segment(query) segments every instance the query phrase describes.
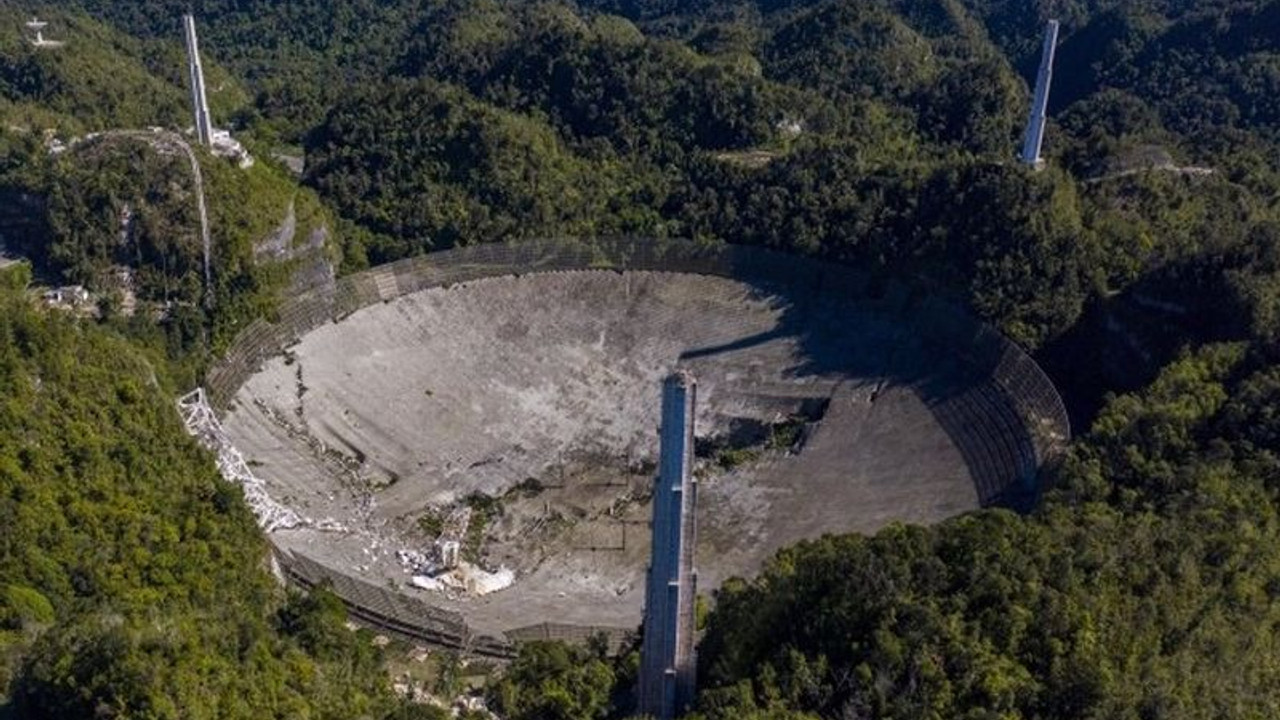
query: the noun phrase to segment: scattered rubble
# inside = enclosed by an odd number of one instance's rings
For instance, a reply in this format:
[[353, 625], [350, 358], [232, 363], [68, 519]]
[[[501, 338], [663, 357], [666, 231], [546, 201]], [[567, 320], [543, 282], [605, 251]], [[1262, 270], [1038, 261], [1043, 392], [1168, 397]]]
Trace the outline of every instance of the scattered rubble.
[[[189, 433], [218, 454], [218, 467], [224, 478], [244, 488], [246, 501], [266, 532], [303, 527], [319, 531], [356, 535], [366, 538], [368, 542], [363, 551], [368, 558], [377, 559], [395, 544], [367, 527], [374, 501], [372, 495], [366, 492], [356, 499], [365, 506], [363, 515], [365, 528], [358, 530], [331, 518], [312, 520], [271, 498], [261, 480], [257, 478], [226, 435], [208, 403], [202, 387], [177, 400]], [[472, 595], [486, 595], [509, 587], [515, 582], [515, 573], [503, 566], [493, 573], [459, 559], [460, 545], [454, 537], [462, 537], [470, 523], [471, 508], [463, 506], [454, 510], [444, 524], [444, 530], [429, 554], [403, 548], [395, 550], [395, 556], [411, 579], [410, 584], [421, 589]], [[319, 456], [333, 460], [332, 452], [319, 441], [297, 428], [279, 413], [262, 404], [260, 408], [277, 424], [299, 438], [309, 438], [308, 444], [315, 443]], [[351, 459], [338, 463], [359, 480], [358, 468], [350, 467]]]
[[515, 581], [515, 572], [503, 566], [495, 572], [489, 572], [464, 561], [452, 570], [436, 574], [419, 574], [411, 576], [410, 585], [423, 590], [448, 593], [454, 596], [462, 595], [483, 596], [503, 590], [513, 585]]

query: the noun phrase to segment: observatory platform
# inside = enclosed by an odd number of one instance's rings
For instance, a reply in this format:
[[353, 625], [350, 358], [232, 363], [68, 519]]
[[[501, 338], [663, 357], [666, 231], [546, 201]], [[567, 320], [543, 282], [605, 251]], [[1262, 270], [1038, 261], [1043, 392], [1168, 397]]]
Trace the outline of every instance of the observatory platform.
[[[270, 535], [296, 580], [340, 577], [334, 587], [371, 622], [395, 626], [429, 605], [430, 624], [450, 637], [529, 638], [529, 627], [634, 630], [641, 620], [659, 411], [655, 390], [673, 369], [686, 369], [698, 376], [698, 588], [708, 593], [730, 576], [752, 573], [778, 548], [829, 532], [873, 532], [891, 521], [931, 523], [980, 506], [1032, 497], [1036, 469], [1059, 452], [1069, 433], [1060, 400], [1038, 367], [1002, 337], [945, 305], [843, 269], [745, 248], [696, 249], [679, 243], [664, 251], [627, 244], [536, 244], [462, 249], [371, 271], [286, 306], [280, 324], [252, 326], [209, 380], [226, 432], [273, 497], [308, 521]], [[405, 557], [430, 548], [441, 518], [464, 506], [474, 509], [463, 552], [477, 568], [514, 573], [512, 586], [484, 595], [463, 590], [427, 591], [412, 587]]]

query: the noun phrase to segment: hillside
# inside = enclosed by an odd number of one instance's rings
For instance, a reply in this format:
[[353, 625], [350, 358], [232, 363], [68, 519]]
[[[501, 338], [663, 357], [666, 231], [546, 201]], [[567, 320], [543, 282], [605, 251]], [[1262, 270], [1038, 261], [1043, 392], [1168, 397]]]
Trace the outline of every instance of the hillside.
[[21, 292], [26, 280], [20, 269], [0, 274], [0, 382], [5, 398], [0, 410], [0, 519], [5, 529], [0, 549], [0, 675], [19, 717], [253, 717], [290, 715], [302, 708], [316, 708], [317, 717], [354, 717], [391, 703], [372, 652], [342, 627], [342, 615], [321, 603], [286, 598], [263, 569], [264, 544], [237, 491], [219, 479], [206, 455], [186, 436], [172, 408], [172, 393], [144, 353], [110, 331], [32, 308]]
[[[1050, 4], [1063, 27], [1042, 173], [1014, 162], [1048, 5], [992, 0], [459, 0], [207, 1], [196, 4], [214, 115], [257, 159], [249, 169], [194, 148], [212, 235], [207, 278], [194, 176], [181, 139], [189, 124], [178, 0], [73, 0], [54, 7], [19, 1], [0, 8], [0, 256], [26, 259], [0, 274], [0, 717], [437, 717], [438, 710], [394, 699], [379, 650], [342, 626], [342, 608], [324, 592], [303, 600], [280, 589], [265, 570], [265, 544], [236, 490], [217, 477], [211, 458], [185, 437], [171, 406], [243, 327], [316, 279], [449, 247], [544, 236], [650, 236], [757, 245], [854, 265], [966, 307], [1034, 353], [1062, 390], [1078, 433], [1065, 462], [1045, 473], [1043, 500], [1030, 514], [987, 508], [932, 527], [893, 527], [874, 536], [827, 537], [784, 550], [758, 576], [727, 584], [707, 616], [698, 715], [707, 718], [1254, 718], [1280, 715], [1280, 533], [1275, 416], [1280, 322], [1280, 1], [1072, 0]], [[483, 693], [505, 719], [626, 716], [635, 657], [534, 643]], [[42, 306], [40, 289], [84, 284], [94, 301], [74, 314]], [[22, 23], [37, 11], [64, 48], [32, 48]], [[306, 160], [297, 175], [278, 156]]]
[[[272, 307], [274, 294], [289, 285], [291, 275], [328, 267], [337, 236], [334, 217], [263, 147], [248, 140], [257, 160], [250, 168], [238, 168], [200, 150], [192, 150], [182, 134], [190, 126], [183, 46], [173, 40], [133, 38], [81, 14], [65, 13], [45, 15], [63, 48], [33, 48], [24, 36], [27, 12], [9, 9], [0, 25], [0, 121], [5, 127], [0, 175], [0, 241], [8, 254], [32, 260], [41, 283], [85, 285], [93, 295], [94, 313], [129, 324], [135, 315], [159, 320], [172, 358], [195, 370], [243, 325]], [[232, 127], [252, 108], [241, 82], [212, 62], [206, 64], [212, 112], [221, 126]], [[208, 206], [211, 275], [206, 279], [199, 194]]]

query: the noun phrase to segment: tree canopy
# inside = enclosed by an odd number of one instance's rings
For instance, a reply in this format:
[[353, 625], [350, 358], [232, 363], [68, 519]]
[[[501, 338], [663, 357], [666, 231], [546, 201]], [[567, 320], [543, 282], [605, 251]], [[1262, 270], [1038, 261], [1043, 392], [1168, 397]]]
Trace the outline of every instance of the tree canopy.
[[[1277, 517], [1280, 370], [1280, 4], [1277, 0], [1063, 0], [1049, 4], [986, 0], [301, 0], [72, 0], [50, 7], [17, 0], [0, 9], [0, 259], [25, 258], [0, 274], [0, 703], [21, 717], [438, 717], [436, 709], [394, 700], [377, 648], [345, 627], [341, 603], [324, 592], [292, 597], [264, 571], [267, 547], [240, 498], [181, 429], [171, 402], [241, 330], [309, 279], [453, 246], [545, 235], [644, 235], [757, 245], [864, 267], [964, 305], [1034, 352], [1062, 390], [1079, 433], [1063, 463], [1045, 471], [1043, 501], [1028, 515], [986, 509], [928, 528], [895, 525], [873, 536], [820, 537], [781, 551], [757, 577], [729, 581], [716, 596], [702, 647], [701, 718], [1248, 718], [1280, 715], [1280, 521]], [[635, 657], [607, 658], [597, 649], [530, 644], [487, 695], [510, 718], [600, 718], [626, 715]], [[188, 127], [180, 14], [197, 13], [216, 123], [235, 132], [259, 161], [247, 170], [197, 148], [213, 239], [208, 284], [186, 156], [133, 131]], [[1045, 19], [1063, 21], [1043, 172], [1015, 162]], [[95, 313], [60, 314], [32, 302], [33, 285], [85, 284], [101, 299]], [[33, 48], [22, 25], [33, 12], [50, 21], [60, 50]], [[142, 311], [123, 311], [122, 276]]]

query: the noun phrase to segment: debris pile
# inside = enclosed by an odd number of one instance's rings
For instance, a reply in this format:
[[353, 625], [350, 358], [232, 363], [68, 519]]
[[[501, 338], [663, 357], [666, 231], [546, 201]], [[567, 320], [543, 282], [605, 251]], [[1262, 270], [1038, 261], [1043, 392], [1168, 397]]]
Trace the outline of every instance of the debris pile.
[[177, 404], [188, 432], [207, 448], [216, 453], [219, 472], [227, 480], [242, 487], [246, 502], [257, 518], [260, 526], [267, 532], [313, 524], [309, 520], [271, 498], [268, 493], [262, 480], [254, 475], [238, 450], [233, 446], [209, 404], [203, 388], [198, 388], [178, 399]]
[[484, 595], [507, 588], [514, 583], [515, 575], [512, 570], [501, 566], [496, 572], [490, 572], [461, 558], [463, 542], [471, 523], [473, 509], [465, 504], [451, 510], [443, 522], [441, 529], [429, 552], [399, 551], [397, 556], [402, 566], [411, 576], [410, 584], [418, 589], [440, 592], [474, 595]]

